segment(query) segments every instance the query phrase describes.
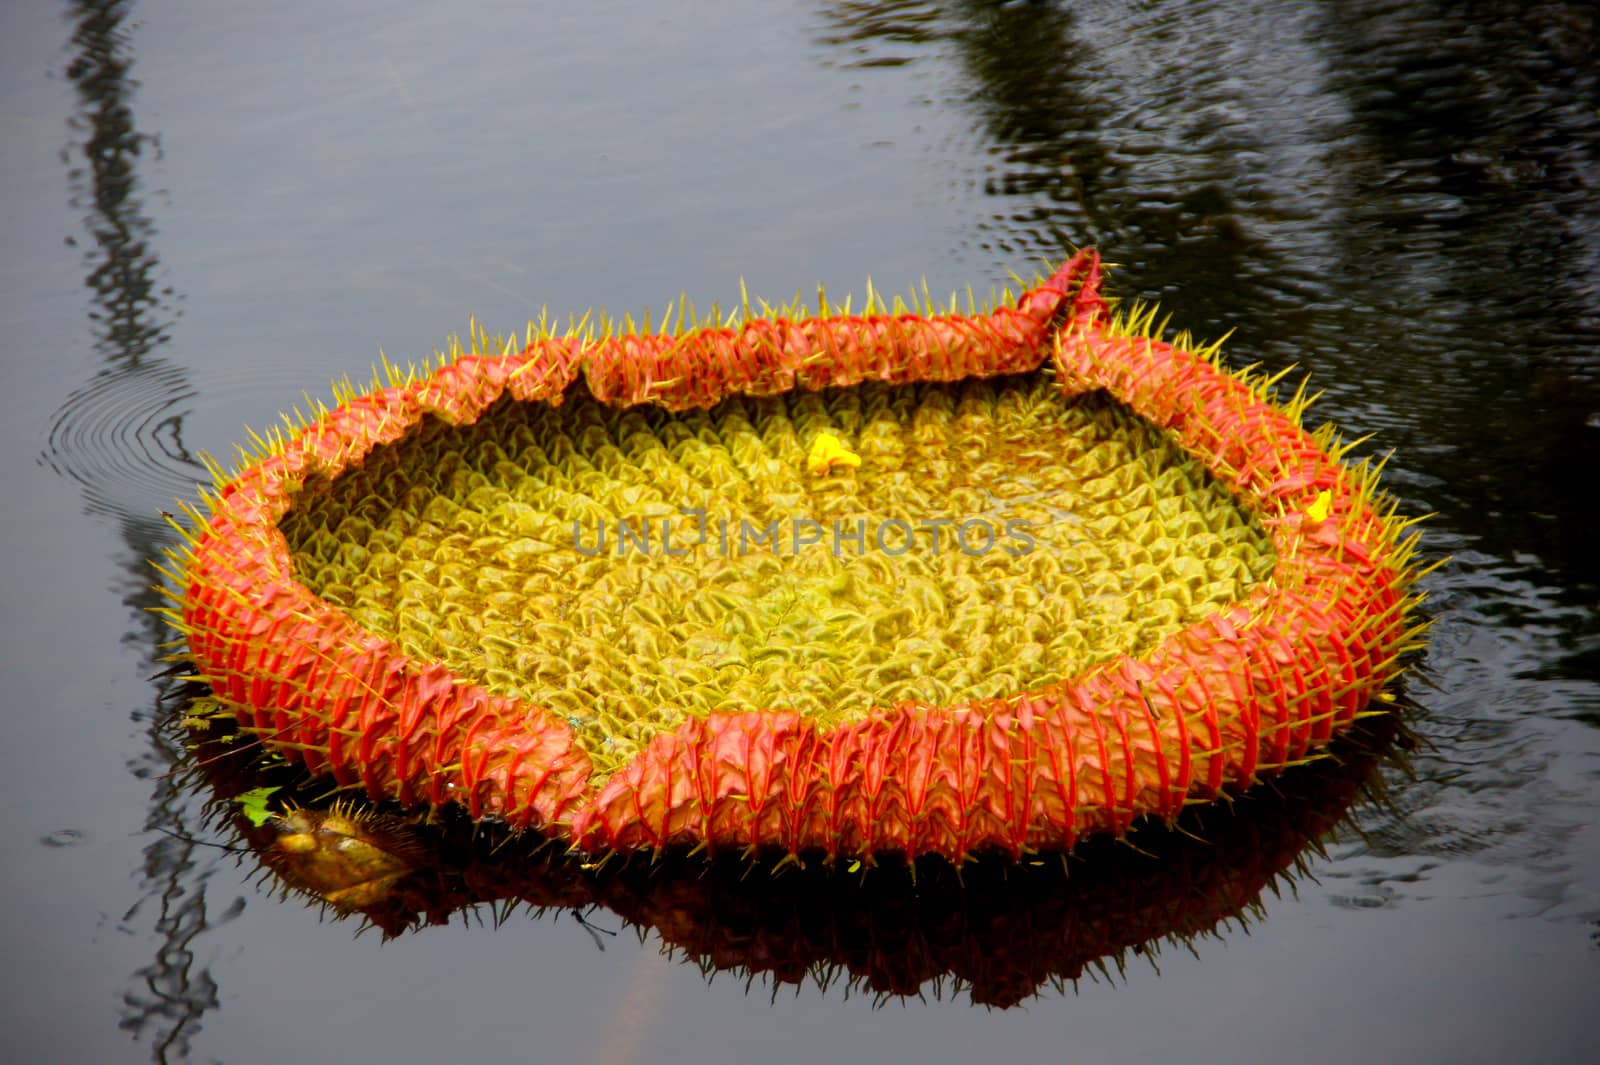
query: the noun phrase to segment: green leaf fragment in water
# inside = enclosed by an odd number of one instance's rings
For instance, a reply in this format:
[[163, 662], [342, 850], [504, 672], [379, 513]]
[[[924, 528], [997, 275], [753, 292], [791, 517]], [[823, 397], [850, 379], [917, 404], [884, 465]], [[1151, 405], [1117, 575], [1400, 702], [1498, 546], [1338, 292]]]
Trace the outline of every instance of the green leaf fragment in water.
[[275, 815], [267, 809], [267, 799], [281, 788], [275, 786], [258, 788], [235, 797], [234, 801], [238, 803], [243, 813], [255, 826], [260, 827], [269, 819]]

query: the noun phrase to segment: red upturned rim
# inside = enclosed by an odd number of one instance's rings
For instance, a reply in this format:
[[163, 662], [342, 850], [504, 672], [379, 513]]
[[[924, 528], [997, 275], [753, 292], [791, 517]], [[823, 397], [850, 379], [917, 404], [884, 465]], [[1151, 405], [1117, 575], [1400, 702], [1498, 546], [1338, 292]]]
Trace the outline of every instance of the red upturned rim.
[[[1164, 816], [1312, 756], [1381, 694], [1418, 631], [1408, 624], [1411, 546], [1369, 467], [1346, 467], [1330, 430], [1313, 435], [1301, 428], [1302, 396], [1281, 408], [1266, 393], [1271, 382], [1233, 376], [1207, 354], [1141, 335], [1139, 322], [1112, 320], [1100, 295], [1099, 257], [1086, 249], [1012, 306], [981, 316], [874, 316], [760, 320], [678, 336], [542, 337], [517, 354], [463, 356], [426, 377], [354, 397], [279, 443], [216, 490], [201, 532], [178, 562], [180, 615], [198, 675], [269, 745], [378, 799], [464, 806], [469, 814], [542, 830], [594, 854], [681, 845], [863, 856], [882, 851], [962, 857], [985, 847], [1013, 853], [1070, 846], [1085, 833], [1124, 833], [1139, 816]], [[467, 425], [501, 397], [557, 404], [580, 375], [601, 403], [707, 406], [728, 395], [1033, 372], [1047, 360], [1066, 396], [1100, 389], [1173, 436], [1269, 528], [1278, 559], [1273, 574], [1244, 601], [1202, 619], [1138, 658], [1124, 655], [1067, 682], [998, 699], [941, 707], [905, 702], [826, 730], [790, 710], [709, 714], [656, 736], [636, 758], [601, 780], [561, 716], [474, 685], [366, 631], [299, 581], [278, 522], [308, 475], [333, 476], [432, 416]]]

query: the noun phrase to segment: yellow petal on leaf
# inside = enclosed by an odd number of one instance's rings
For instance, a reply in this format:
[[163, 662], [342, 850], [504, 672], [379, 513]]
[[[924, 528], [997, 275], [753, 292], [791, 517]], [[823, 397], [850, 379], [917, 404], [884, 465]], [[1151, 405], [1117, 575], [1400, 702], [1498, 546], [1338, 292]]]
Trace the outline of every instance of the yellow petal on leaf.
[[1331, 492], [1324, 489], [1306, 511], [1307, 516], [1314, 522], [1320, 522], [1326, 520], [1329, 515], [1331, 507]]
[[807, 458], [807, 468], [812, 475], [819, 476], [829, 473], [835, 466], [859, 467], [861, 463], [860, 457], [849, 449], [840, 439], [832, 434], [824, 432], [819, 434], [813, 443]]

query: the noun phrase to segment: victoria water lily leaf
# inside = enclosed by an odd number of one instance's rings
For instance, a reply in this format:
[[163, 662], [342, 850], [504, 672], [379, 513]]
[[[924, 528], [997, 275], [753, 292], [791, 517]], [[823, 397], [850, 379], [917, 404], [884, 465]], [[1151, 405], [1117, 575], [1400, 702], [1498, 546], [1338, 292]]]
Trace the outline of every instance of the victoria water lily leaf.
[[471, 815], [539, 829], [590, 855], [674, 846], [864, 857], [880, 850], [961, 858], [980, 849], [1017, 856], [1176, 812], [1321, 753], [1397, 676], [1416, 641], [1411, 538], [1367, 465], [1349, 465], [1331, 429], [1302, 429], [1303, 398], [1278, 404], [1267, 380], [1229, 374], [1216, 351], [1151, 336], [1153, 312], [1107, 313], [1096, 255], [1084, 251], [1013, 301], [981, 313], [803, 310], [658, 334], [532, 327], [521, 350], [483, 338], [424, 375], [398, 373], [277, 437], [209, 494], [188, 548], [170, 559], [171, 594], [197, 670], [246, 730], [339, 785], [412, 806], [458, 804]]

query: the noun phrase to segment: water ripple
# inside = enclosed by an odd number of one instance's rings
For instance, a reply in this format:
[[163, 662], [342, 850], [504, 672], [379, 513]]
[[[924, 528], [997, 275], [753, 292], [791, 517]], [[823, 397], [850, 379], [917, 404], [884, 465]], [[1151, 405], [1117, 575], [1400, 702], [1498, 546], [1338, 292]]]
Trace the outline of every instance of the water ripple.
[[53, 416], [43, 459], [50, 467], [80, 485], [90, 512], [124, 521], [157, 522], [159, 508], [170, 508], [175, 500], [193, 498], [197, 482], [208, 481], [201, 464], [187, 450], [182, 439], [182, 421], [196, 393], [182, 368], [155, 359], [106, 368], [71, 393]]

